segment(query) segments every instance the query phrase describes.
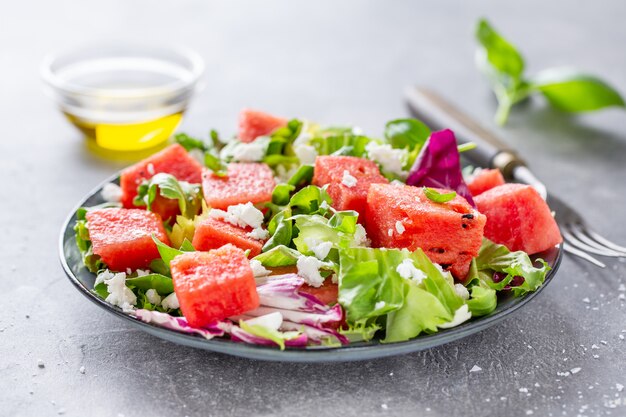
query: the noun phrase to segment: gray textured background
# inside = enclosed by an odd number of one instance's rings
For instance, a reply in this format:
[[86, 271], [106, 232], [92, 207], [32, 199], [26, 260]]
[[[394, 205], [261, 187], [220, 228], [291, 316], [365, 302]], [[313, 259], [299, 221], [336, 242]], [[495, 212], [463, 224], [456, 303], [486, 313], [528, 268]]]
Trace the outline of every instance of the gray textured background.
[[[42, 95], [37, 69], [45, 52], [102, 38], [184, 42], [199, 51], [207, 62], [207, 86], [187, 114], [183, 129], [200, 134], [215, 126], [225, 133], [234, 132], [238, 110], [245, 105], [328, 123], [352, 122], [377, 135], [387, 120], [407, 113], [400, 97], [405, 86], [417, 83], [439, 89], [491, 128], [494, 103], [486, 85], [474, 68], [472, 28], [477, 16], [486, 15], [526, 53], [530, 73], [547, 66], [570, 64], [602, 75], [626, 93], [625, 2], [503, 1], [444, 2], [288, 1], [231, 2], [126, 0], [92, 1], [17, 1], [5, 4], [0, 17], [0, 172], [2, 180], [0, 275], [2, 282], [0, 325], [0, 416], [234, 415], [324, 415], [525, 416], [626, 415], [626, 391], [618, 392], [616, 383], [626, 384], [626, 342], [618, 338], [626, 328], [626, 305], [618, 299], [620, 283], [626, 283], [624, 259], [609, 262], [605, 271], [566, 257], [555, 281], [541, 296], [509, 320], [475, 336], [429, 351], [393, 358], [356, 363], [305, 365], [256, 362], [177, 346], [135, 330], [86, 301], [67, 281], [57, 261], [57, 238], [62, 220], [85, 193], [121, 166], [96, 159], [85, 150], [79, 135], [65, 122], [51, 102]], [[625, 221], [626, 121], [625, 112], [614, 110], [573, 119], [552, 111], [538, 100], [514, 111], [508, 127], [497, 130], [527, 158], [552, 191], [569, 199], [602, 233], [626, 243]], [[565, 377], [556, 374], [580, 366], [579, 373]], [[482, 372], [468, 372], [476, 364]]]

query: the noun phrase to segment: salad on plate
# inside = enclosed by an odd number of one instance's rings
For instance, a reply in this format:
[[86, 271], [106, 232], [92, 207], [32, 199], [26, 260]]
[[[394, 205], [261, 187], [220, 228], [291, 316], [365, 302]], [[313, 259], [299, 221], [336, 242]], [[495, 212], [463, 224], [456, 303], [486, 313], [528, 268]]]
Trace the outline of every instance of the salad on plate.
[[446, 330], [495, 311], [501, 295], [520, 297], [541, 287], [550, 268], [540, 255], [563, 241], [550, 209], [537, 192], [528, 185], [506, 183], [498, 170], [461, 168], [460, 153], [469, 145], [458, 145], [452, 130], [432, 132], [417, 119], [400, 119], [387, 122], [382, 138], [370, 137], [354, 127], [325, 127], [300, 119], [289, 120], [246, 108], [241, 112], [238, 135], [226, 141], [213, 130], [206, 140], [179, 133], [169, 147], [122, 171], [118, 182], [106, 184], [100, 193], [106, 203], [78, 209], [74, 229], [85, 268], [97, 275], [92, 291], [108, 303], [145, 322], [208, 339], [224, 337], [236, 342], [285, 348], [331, 348], [374, 339], [388, 344]]

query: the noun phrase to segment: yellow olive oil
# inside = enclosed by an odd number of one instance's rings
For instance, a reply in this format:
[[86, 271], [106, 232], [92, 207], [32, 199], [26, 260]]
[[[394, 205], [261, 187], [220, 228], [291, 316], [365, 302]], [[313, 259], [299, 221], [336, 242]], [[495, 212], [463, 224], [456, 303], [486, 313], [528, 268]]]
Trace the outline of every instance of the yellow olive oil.
[[83, 134], [99, 148], [111, 151], [124, 152], [133, 152], [156, 147], [157, 146], [164, 143], [172, 134], [182, 119], [182, 112], [177, 113], [153, 120], [130, 123], [117, 124], [107, 123], [99, 123], [87, 120], [65, 112], [65, 115], [73, 125], [77, 127]]

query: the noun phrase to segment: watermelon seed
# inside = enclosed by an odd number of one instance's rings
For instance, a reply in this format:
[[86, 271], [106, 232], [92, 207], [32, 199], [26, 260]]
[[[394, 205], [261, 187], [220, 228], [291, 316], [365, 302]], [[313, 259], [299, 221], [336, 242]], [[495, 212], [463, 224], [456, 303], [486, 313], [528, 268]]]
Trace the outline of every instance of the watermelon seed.
[[475, 215], [467, 213], [469, 214], [466, 214], [462, 215], [462, 218], [466, 219], [470, 219], [470, 220], [474, 218], [474, 216]]
[[467, 224], [463, 223], [462, 226], [463, 229], [465, 229], [469, 226]]

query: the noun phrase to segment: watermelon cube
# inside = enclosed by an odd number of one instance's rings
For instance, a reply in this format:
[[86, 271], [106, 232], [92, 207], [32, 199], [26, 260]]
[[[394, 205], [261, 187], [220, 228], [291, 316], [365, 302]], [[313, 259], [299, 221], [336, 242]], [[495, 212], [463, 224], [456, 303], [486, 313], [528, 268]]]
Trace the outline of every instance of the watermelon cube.
[[455, 278], [462, 279], [467, 275], [472, 258], [477, 255], [481, 245], [486, 217], [471, 207], [463, 197], [457, 195], [453, 200], [445, 203], [436, 203], [426, 197], [422, 188], [405, 185], [385, 184], [372, 184], [367, 195], [367, 218], [366, 227], [368, 235], [375, 247], [416, 249], [421, 248], [432, 261], [441, 265], [445, 270], [449, 270]]
[[206, 252], [187, 252], [174, 258], [170, 263], [174, 287], [181, 311], [191, 326], [200, 328], [217, 320], [221, 320], [257, 308], [260, 304], [252, 269], [242, 250], [232, 245], [226, 245], [220, 248]]
[[209, 170], [204, 170], [202, 184], [204, 197], [209, 206], [214, 208], [225, 209], [229, 206], [239, 204], [244, 204], [251, 201], [253, 204], [271, 201], [272, 193], [276, 184], [271, 170], [267, 164], [261, 163], [232, 163], [228, 165], [227, 175], [223, 177], [219, 177]]
[[246, 143], [254, 141], [257, 137], [271, 134], [274, 131], [279, 128], [287, 125], [288, 121], [284, 118], [278, 117], [262, 112], [249, 109], [244, 109], [240, 112], [239, 123], [239, 132], [238, 136], [241, 142], [245, 142]]
[[86, 215], [89, 235], [94, 253], [100, 256], [102, 261], [113, 271], [125, 271], [129, 268], [132, 270], [144, 268], [148, 268], [151, 261], [161, 257], [151, 236], [153, 234], [164, 243], [169, 244], [169, 240], [159, 215], [154, 213], [139, 209], [108, 208], [89, 211]]
[[501, 172], [497, 169], [481, 169], [476, 175], [475, 174], [469, 183], [467, 184], [472, 196], [476, 196], [497, 186], [505, 184], [504, 178]]
[[245, 229], [214, 218], [209, 217], [199, 223], [196, 228], [192, 243], [197, 250], [207, 251], [211, 249], [217, 249], [229, 243], [243, 250], [250, 250], [250, 256], [253, 257], [260, 254], [264, 241], [249, 237], [248, 233], [253, 230], [251, 228]]
[[505, 184], [496, 187], [477, 196], [475, 200], [478, 210], [487, 217], [487, 223], [485, 227], [485, 236], [496, 243], [502, 244], [512, 251], [520, 250], [532, 254], [544, 251], [562, 242], [562, 238], [557, 224], [547, 204], [532, 186], [521, 184]]
[[[202, 165], [189, 155], [187, 151], [179, 144], [173, 144], [165, 149], [129, 167], [122, 171], [120, 179], [120, 185], [122, 189], [122, 203], [125, 208], [135, 208], [133, 201], [137, 194], [137, 188], [143, 180], [149, 179], [157, 173], [167, 173], [172, 175], [179, 180], [191, 183], [201, 183]], [[155, 202], [153, 210], [161, 215], [163, 219], [168, 219], [179, 213], [177, 200], [164, 199], [159, 196]]]
[[338, 210], [354, 210], [359, 212], [359, 220], [362, 224], [365, 219], [365, 208], [368, 190], [371, 184], [378, 183], [388, 183], [387, 179], [381, 174], [377, 165], [370, 160], [349, 156], [318, 156], [315, 162], [313, 184], [319, 186], [328, 185], [327, 192], [333, 200], [332, 206]]

